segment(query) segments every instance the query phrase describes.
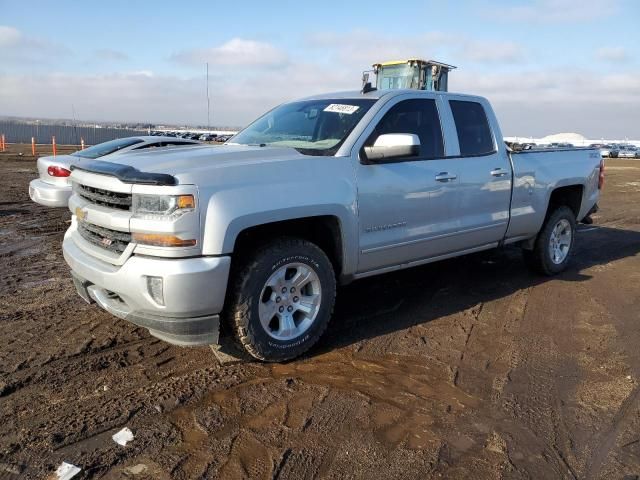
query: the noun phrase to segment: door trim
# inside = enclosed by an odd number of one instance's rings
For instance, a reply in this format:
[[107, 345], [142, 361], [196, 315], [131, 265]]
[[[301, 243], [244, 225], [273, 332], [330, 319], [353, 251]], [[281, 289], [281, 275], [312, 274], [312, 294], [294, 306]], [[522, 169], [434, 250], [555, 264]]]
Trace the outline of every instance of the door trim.
[[381, 274], [413, 267], [435, 262], [464, 255], [494, 248], [499, 246], [499, 242], [492, 242], [492, 243], [472, 248], [441, 255], [408, 262], [368, 271], [355, 274], [352, 279], [359, 279]]

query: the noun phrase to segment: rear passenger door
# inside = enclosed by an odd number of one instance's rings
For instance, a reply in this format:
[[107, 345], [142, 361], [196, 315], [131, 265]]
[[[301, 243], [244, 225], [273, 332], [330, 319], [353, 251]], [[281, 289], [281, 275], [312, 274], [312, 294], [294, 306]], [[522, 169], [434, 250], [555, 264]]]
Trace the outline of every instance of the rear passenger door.
[[448, 95], [443, 97], [444, 102], [448, 107], [447, 112], [453, 122], [458, 143], [457, 167], [458, 175], [458, 209], [456, 213], [460, 222], [459, 227], [458, 238], [467, 249], [491, 244], [500, 240], [504, 237], [508, 225], [511, 196], [512, 178], [511, 166], [505, 148], [499, 148], [497, 141], [502, 138], [500, 131], [493, 131], [491, 125], [497, 126], [493, 113], [483, 99], [473, 99]]

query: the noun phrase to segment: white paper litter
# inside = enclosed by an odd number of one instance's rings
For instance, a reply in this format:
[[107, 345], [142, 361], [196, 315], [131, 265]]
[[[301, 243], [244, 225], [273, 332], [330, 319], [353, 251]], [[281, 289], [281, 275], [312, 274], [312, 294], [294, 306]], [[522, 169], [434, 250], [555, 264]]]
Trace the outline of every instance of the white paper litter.
[[132, 431], [127, 427], [126, 427], [121, 430], [112, 436], [113, 441], [125, 447], [128, 442], [133, 440], [134, 438]]
[[72, 464], [64, 462], [56, 469], [57, 480], [69, 480], [80, 472], [81, 470], [80, 468]]

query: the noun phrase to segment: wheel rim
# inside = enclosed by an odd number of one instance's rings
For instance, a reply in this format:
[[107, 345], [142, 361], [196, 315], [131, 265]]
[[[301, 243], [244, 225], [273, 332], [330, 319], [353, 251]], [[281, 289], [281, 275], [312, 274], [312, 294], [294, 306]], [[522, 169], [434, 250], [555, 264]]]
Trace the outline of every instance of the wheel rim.
[[315, 270], [306, 264], [298, 263], [291, 263], [278, 268], [265, 283], [260, 296], [259, 315], [261, 325], [267, 334], [276, 340], [289, 341], [302, 335], [311, 327], [318, 313], [321, 303], [322, 296], [320, 280]]
[[567, 257], [570, 250], [572, 239], [572, 229], [571, 224], [567, 219], [562, 219], [557, 222], [552, 231], [549, 243], [549, 252], [551, 260], [555, 264], [561, 264]]

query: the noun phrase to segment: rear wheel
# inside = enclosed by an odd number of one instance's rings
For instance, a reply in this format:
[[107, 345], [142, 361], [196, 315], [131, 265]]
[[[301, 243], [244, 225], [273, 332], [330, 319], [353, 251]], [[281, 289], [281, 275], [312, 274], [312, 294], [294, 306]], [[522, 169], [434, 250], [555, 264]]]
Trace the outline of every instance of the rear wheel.
[[333, 310], [336, 288], [334, 272], [330, 261], [321, 249], [311, 242], [295, 238], [282, 238], [271, 242], [256, 250], [234, 274], [225, 314], [227, 322], [231, 327], [239, 344], [255, 358], [266, 361], [283, 361], [299, 356], [316, 343], [325, 330]]
[[537, 237], [532, 250], [523, 250], [524, 260], [532, 270], [545, 275], [555, 275], [565, 270], [569, 262], [574, 243], [576, 221], [572, 210], [565, 206], [556, 209], [547, 219]]

